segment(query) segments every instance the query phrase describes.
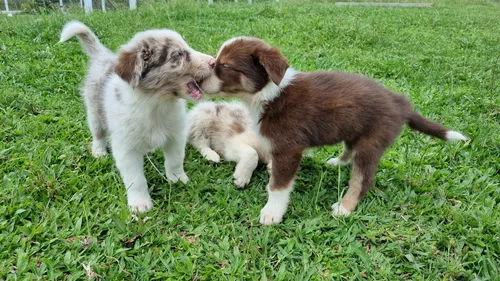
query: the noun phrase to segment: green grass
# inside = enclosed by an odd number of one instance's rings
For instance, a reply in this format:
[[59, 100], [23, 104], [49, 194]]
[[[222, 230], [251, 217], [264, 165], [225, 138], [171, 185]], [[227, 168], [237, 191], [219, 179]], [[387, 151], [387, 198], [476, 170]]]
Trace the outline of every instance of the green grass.
[[[499, 280], [500, 272], [500, 145], [500, 5], [487, 1], [459, 5], [445, 1], [433, 9], [337, 7], [328, 2], [300, 3], [215, 4], [209, 7], [202, 3], [145, 4], [136, 11], [119, 11], [108, 13], [0, 17], [0, 280], [66, 280], [87, 279], [85, 267], [107, 280]], [[340, 152], [341, 146], [317, 149], [302, 162], [289, 210], [280, 226], [259, 226], [258, 215], [266, 200], [265, 186], [269, 178], [264, 166], [257, 169], [248, 190], [236, 190], [232, 183], [233, 163], [209, 164], [190, 146], [186, 152], [185, 169], [191, 180], [187, 185], [168, 185], [149, 162], [145, 162], [146, 175], [155, 204], [154, 209], [134, 220], [127, 209], [124, 188], [111, 157], [93, 159], [89, 150], [90, 136], [79, 91], [87, 60], [76, 40], [56, 45], [63, 23], [77, 18], [89, 25], [108, 47], [115, 50], [137, 32], [145, 29], [167, 27], [179, 31], [195, 49], [214, 55], [223, 41], [237, 35], [254, 35], [280, 47], [295, 68], [301, 70], [331, 69], [362, 73], [409, 97], [421, 113], [471, 137], [468, 143], [446, 143], [406, 129], [382, 159], [374, 186], [351, 217], [338, 219], [330, 216], [330, 206], [347, 188], [350, 168], [329, 168], [324, 161]], [[161, 152], [149, 156], [157, 167], [164, 167]]]

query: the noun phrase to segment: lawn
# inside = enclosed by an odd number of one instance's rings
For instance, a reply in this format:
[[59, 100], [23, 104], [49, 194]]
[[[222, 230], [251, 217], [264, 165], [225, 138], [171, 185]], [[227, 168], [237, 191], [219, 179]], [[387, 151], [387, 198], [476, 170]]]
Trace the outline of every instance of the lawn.
[[[500, 5], [496, 1], [440, 1], [431, 9], [409, 8], [338, 7], [329, 2], [259, 2], [254, 5], [223, 3], [207, 6], [204, 2], [172, 2], [168, 4], [144, 4], [136, 11], [125, 10], [87, 15], [77, 11], [66, 14], [0, 16], [0, 280], [79, 280], [83, 279], [132, 280], [500, 280]], [[361, 73], [379, 81], [387, 87], [410, 97], [419, 112], [472, 138], [468, 143], [446, 143], [406, 129], [382, 158], [374, 186], [350, 217], [338, 219], [330, 215], [330, 206], [347, 189], [350, 167], [329, 167], [324, 162], [341, 151], [341, 146], [314, 149], [302, 162], [289, 209], [282, 224], [269, 227], [259, 225], [258, 216], [267, 199], [265, 188], [269, 177], [264, 166], [259, 167], [247, 189], [237, 191], [232, 182], [234, 163], [211, 164], [191, 147], [187, 147], [185, 167], [190, 183], [169, 185], [153, 166], [163, 170], [163, 155], [159, 152], [151, 154], [145, 162], [146, 175], [155, 205], [152, 211], [135, 217], [127, 210], [125, 190], [111, 156], [94, 160], [89, 150], [91, 137], [85, 121], [85, 109], [78, 91], [85, 72], [87, 59], [76, 40], [57, 45], [62, 25], [72, 19], [78, 19], [91, 27], [106, 46], [115, 50], [137, 32], [151, 28], [170, 28], [179, 31], [194, 49], [214, 55], [224, 41], [239, 34], [257, 36], [281, 48], [294, 68], [305, 71], [327, 69]]]

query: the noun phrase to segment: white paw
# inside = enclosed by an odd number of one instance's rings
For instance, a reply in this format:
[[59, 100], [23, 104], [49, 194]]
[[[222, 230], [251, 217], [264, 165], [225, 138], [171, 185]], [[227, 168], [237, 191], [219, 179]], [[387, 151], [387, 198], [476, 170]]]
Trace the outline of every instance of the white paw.
[[327, 164], [330, 165], [334, 166], [339, 165], [344, 166], [348, 164], [348, 163], [343, 161], [338, 157], [334, 158], [332, 158], [327, 161]]
[[105, 149], [101, 151], [93, 151], [92, 153], [93, 157], [97, 158], [102, 157], [106, 155], [107, 155], [107, 151]]
[[238, 188], [242, 188], [244, 187], [250, 182], [251, 178], [251, 174], [249, 174], [242, 172], [236, 171], [233, 176], [234, 178], [234, 183]]
[[220, 161], [220, 157], [215, 151], [211, 150], [210, 151], [206, 151], [204, 154], [204, 156], [207, 160], [217, 163], [221, 162]]
[[96, 158], [104, 156], [107, 154], [105, 142], [104, 144], [100, 143], [93, 142], [92, 149], [92, 155]]
[[189, 179], [185, 173], [182, 173], [179, 177], [180, 181], [184, 183], [185, 185], [189, 180]]
[[170, 182], [175, 183], [180, 180], [182, 182], [185, 184], [189, 181], [189, 179], [185, 173], [186, 172], [175, 173], [171, 173], [167, 172], [166, 175], [167, 178]]
[[271, 204], [267, 203], [261, 211], [260, 214], [260, 223], [264, 225], [278, 224], [282, 221], [284, 213], [286, 212], [286, 207], [284, 208], [281, 206], [275, 204]]
[[332, 215], [336, 217], [345, 216], [347, 216], [351, 214], [351, 211], [346, 210], [342, 205], [337, 202], [332, 205]]
[[127, 194], [128, 204], [129, 208], [134, 212], [145, 212], [151, 209], [153, 205], [153, 203], [150, 196], [147, 192], [134, 192], [132, 191]]

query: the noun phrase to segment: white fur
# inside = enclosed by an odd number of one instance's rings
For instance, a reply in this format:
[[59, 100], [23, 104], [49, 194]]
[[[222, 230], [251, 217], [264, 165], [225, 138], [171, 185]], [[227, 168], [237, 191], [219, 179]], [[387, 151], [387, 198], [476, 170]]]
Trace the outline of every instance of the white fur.
[[279, 85], [280, 90], [292, 84], [295, 77], [297, 73], [297, 71], [290, 67], [286, 70], [286, 71], [284, 76], [283, 76], [282, 80]]
[[[235, 185], [241, 188], [248, 184], [255, 169], [258, 163], [259, 159], [263, 162], [267, 162], [267, 155], [259, 141], [252, 127], [247, 108], [241, 104], [236, 102], [225, 102], [221, 103], [207, 102], [203, 102], [195, 106], [188, 115], [189, 139], [190, 143], [197, 148], [204, 157], [209, 160], [215, 162], [220, 162], [220, 157], [218, 153], [223, 155], [226, 160], [236, 162], [236, 168], [233, 176]], [[232, 126], [235, 121], [245, 130], [236, 134], [233, 130]], [[235, 114], [239, 114], [240, 118], [234, 118]]]
[[447, 131], [446, 136], [446, 140], [449, 141], [467, 141], [468, 139], [467, 137], [458, 132], [454, 131]]
[[327, 164], [330, 165], [334, 166], [338, 165], [345, 166], [350, 163], [341, 160], [340, 157], [335, 157], [337, 158], [332, 158], [327, 161]]
[[351, 214], [351, 212], [345, 209], [342, 205], [337, 202], [332, 205], [332, 215], [336, 217], [345, 216], [347, 216]]
[[271, 81], [260, 91], [252, 95], [247, 94], [242, 96], [241, 99], [245, 102], [249, 109], [250, 115], [253, 121], [254, 126], [254, 130], [259, 133], [258, 136], [261, 142], [264, 146], [267, 151], [271, 152], [271, 143], [264, 137], [260, 133], [260, 125], [259, 120], [261, 115], [263, 111], [263, 107], [266, 103], [271, 101], [275, 99], [279, 96], [281, 90], [286, 87], [293, 83], [294, 78], [297, 73], [293, 68], [289, 67], [286, 71], [284, 76], [279, 86]]
[[218, 53], [217, 54], [216, 58], [218, 58], [222, 50], [228, 45], [232, 43], [237, 40], [253, 39], [250, 37], [245, 36], [241, 36], [239, 37], [232, 38], [224, 42], [219, 49]]
[[184, 40], [180, 34], [172, 30], [162, 29], [151, 29], [135, 34], [133, 38], [126, 44], [121, 46], [121, 49], [127, 51], [132, 51], [136, 46], [136, 42], [148, 39], [149, 38], [167, 38], [170, 40], [174, 40], [178, 44], [182, 46], [183, 48], [192, 50]]
[[297, 72], [293, 68], [289, 67], [286, 71], [279, 86], [271, 81], [260, 91], [252, 95], [250, 94], [245, 95], [242, 99], [249, 107], [254, 118], [254, 121], [259, 119], [262, 113], [264, 104], [271, 101], [280, 96], [280, 91], [286, 87], [292, 84], [294, 79]]
[[271, 191], [268, 184], [267, 191], [268, 189], [268, 200], [265, 206], [261, 209], [260, 216], [260, 224], [266, 225], [277, 224], [281, 222], [284, 215], [287, 209], [290, 197], [290, 194], [292, 190], [293, 183], [291, 183], [288, 188], [280, 191]]
[[[156, 148], [161, 147], [165, 158], [165, 168], [167, 179], [173, 182], [180, 180], [185, 183], [189, 180], [183, 169], [184, 153], [186, 138], [186, 118], [185, 101], [173, 97], [167, 101], [162, 97], [146, 97], [134, 90], [116, 75], [113, 75], [104, 92], [103, 104], [106, 114], [106, 122], [111, 142], [111, 147], [116, 164], [122, 176], [127, 192], [128, 204], [133, 211], [148, 211], [153, 206], [148, 192], [148, 188], [143, 169], [143, 159], [144, 155], [155, 150]], [[117, 100], [115, 92], [121, 92], [121, 100]]]
[[[233, 176], [235, 185], [240, 188], [246, 186], [250, 181], [253, 172], [257, 166], [259, 159], [259, 154], [257, 151], [259, 147], [254, 133], [250, 127], [248, 132], [236, 136], [228, 140], [226, 144], [224, 156], [227, 160], [237, 162], [237, 164]], [[249, 138], [251, 139], [254, 145], [249, 145]]]
[[[134, 88], [112, 71], [118, 59], [116, 55], [101, 45], [99, 41], [88, 27], [78, 22], [69, 22], [61, 33], [61, 41], [67, 40], [73, 36], [77, 36], [90, 59], [89, 66], [82, 93], [87, 107], [87, 116], [90, 129], [93, 136], [92, 153], [96, 157], [106, 155], [106, 138], [110, 137], [111, 147], [116, 165], [120, 172], [127, 190], [128, 205], [134, 211], [146, 211], [152, 208], [152, 203], [143, 169], [144, 155], [160, 147], [165, 157], [165, 164], [166, 176], [169, 181], [175, 182], [179, 180], [185, 183], [189, 180], [183, 169], [184, 153], [187, 135], [186, 112], [185, 100], [179, 98], [168, 88], [171, 84], [165, 83], [156, 91], [142, 92], [141, 87]], [[132, 51], [142, 44], [142, 40], [148, 40], [152, 42], [163, 42], [167, 38], [175, 43], [175, 46], [183, 47], [191, 52], [191, 64], [181, 64], [176, 72], [183, 71], [183, 79], [188, 80], [195, 76], [201, 76], [211, 72], [208, 62], [211, 57], [192, 50], [176, 32], [168, 30], [150, 30], [138, 34], [128, 43], [122, 47], [122, 51]], [[150, 72], [150, 76], [159, 75], [158, 80], [164, 80], [169, 78], [170, 72], [166, 71], [159, 74]], [[172, 79], [184, 89], [187, 83], [178, 79]], [[163, 65], [163, 69], [171, 69]]]
[[[207, 93], [218, 93], [219, 96], [238, 97], [246, 104], [249, 110], [249, 114], [260, 144], [262, 145], [267, 155], [271, 153], [272, 149], [270, 141], [260, 134], [260, 124], [259, 120], [262, 114], [264, 105], [269, 102], [279, 97], [281, 90], [292, 84], [297, 73], [294, 69], [289, 67], [286, 71], [279, 85], [271, 81], [260, 91], [254, 94], [248, 93], [227, 93], [221, 92], [222, 81], [215, 74], [204, 81], [202, 87]], [[291, 185], [286, 191], [274, 192], [269, 191], [269, 197], [268, 202], [265, 207], [261, 210], [261, 214], [260, 223], [267, 225], [281, 222], [283, 216], [286, 211], [291, 190]], [[240, 38], [236, 38], [227, 41], [219, 50], [223, 50], [225, 46]], [[268, 170], [272, 169], [271, 164], [268, 164]]]
[[106, 48], [101, 44], [93, 32], [85, 25], [80, 22], [76, 21], [69, 21], [64, 27], [61, 33], [59, 43], [62, 43], [68, 40], [74, 36], [78, 36], [82, 46], [87, 55], [91, 57], [96, 57], [98, 56], [103, 58], [107, 56], [112, 56], [113, 54]]
[[[266, 138], [260, 134], [260, 124], [259, 120], [263, 110], [263, 106], [267, 103], [279, 97], [281, 90], [292, 84], [297, 73], [293, 68], [289, 67], [286, 71], [279, 86], [272, 82], [270, 82], [259, 92], [249, 97], [246, 95], [241, 98], [248, 106], [255, 130], [258, 134], [259, 139], [268, 153], [272, 151], [271, 142]], [[280, 223], [287, 209], [290, 194], [293, 184], [290, 184], [290, 187], [282, 191], [273, 192], [268, 189], [268, 202], [261, 211], [260, 223], [265, 225], [276, 224]]]
[[68, 23], [67, 23], [63, 29], [60, 36], [60, 43], [66, 41], [71, 38], [76, 34], [86, 33], [87, 32], [91, 32], [91, 31], [88, 27], [81, 23], [76, 21], [72, 21]]

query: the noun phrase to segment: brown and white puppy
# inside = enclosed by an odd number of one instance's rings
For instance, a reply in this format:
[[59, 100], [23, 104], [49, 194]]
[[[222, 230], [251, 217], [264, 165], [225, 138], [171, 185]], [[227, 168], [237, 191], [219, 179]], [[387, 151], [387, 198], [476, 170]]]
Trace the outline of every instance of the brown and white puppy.
[[109, 135], [114, 159], [123, 179], [127, 192], [128, 205], [134, 211], [146, 211], [153, 207], [143, 169], [143, 156], [161, 146], [165, 157], [166, 176], [169, 180], [187, 182], [188, 178], [183, 169], [184, 154], [186, 139], [186, 110], [184, 98], [197, 100], [203, 97], [196, 81], [212, 74], [214, 63], [213, 57], [194, 51], [177, 32], [170, 30], [150, 30], [138, 33], [126, 44], [122, 46], [117, 56], [102, 45], [92, 31], [81, 22], [70, 22], [64, 28], [61, 34], [61, 43], [76, 35], [90, 59], [89, 66], [82, 92], [86, 104], [88, 123], [93, 137], [92, 154], [96, 157], [106, 155], [107, 138]]
[[193, 107], [188, 114], [188, 142], [198, 149], [205, 158], [211, 161], [219, 163], [221, 154], [226, 160], [237, 162], [236, 168], [233, 176], [235, 185], [239, 188], [245, 187], [250, 181], [253, 172], [257, 166], [259, 161], [267, 163], [269, 158], [265, 150], [262, 146], [252, 125], [252, 121], [249, 116], [248, 109], [242, 104], [238, 102], [202, 102]]
[[266, 225], [281, 222], [286, 211], [293, 182], [305, 148], [335, 144], [344, 141], [344, 150], [340, 157], [328, 160], [330, 164], [346, 164], [352, 160], [353, 168], [348, 191], [339, 202], [332, 205], [333, 215], [349, 215], [372, 184], [378, 163], [384, 151], [399, 134], [404, 124], [408, 124], [412, 128], [432, 136], [448, 141], [467, 140], [465, 136], [424, 118], [413, 109], [409, 101], [405, 97], [393, 93], [372, 80], [356, 75], [339, 72], [298, 72], [289, 67], [287, 60], [279, 50], [256, 38], [240, 37], [224, 42], [217, 56], [214, 75], [201, 82], [201, 88], [210, 94], [218, 93], [222, 96], [240, 98], [248, 105], [261, 139], [272, 154], [272, 171], [268, 188], [268, 202], [261, 211], [260, 222]]

